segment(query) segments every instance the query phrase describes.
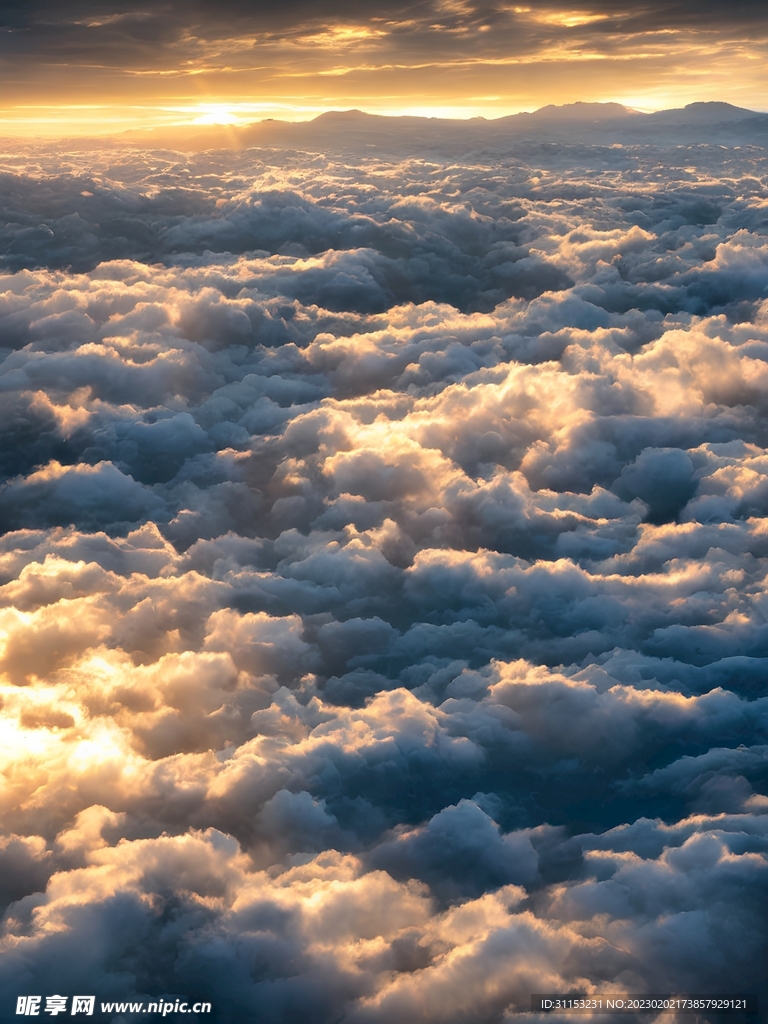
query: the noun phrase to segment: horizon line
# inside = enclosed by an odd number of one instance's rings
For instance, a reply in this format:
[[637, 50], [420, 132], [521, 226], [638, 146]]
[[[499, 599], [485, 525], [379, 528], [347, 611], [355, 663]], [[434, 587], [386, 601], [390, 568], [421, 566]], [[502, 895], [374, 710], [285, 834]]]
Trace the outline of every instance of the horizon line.
[[[429, 108], [402, 108], [398, 111], [365, 109], [361, 107], [330, 107], [311, 110], [311, 116], [290, 117], [291, 109], [289, 104], [252, 104], [233, 102], [199, 103], [195, 106], [133, 105], [68, 104], [55, 107], [40, 104], [17, 106], [13, 110], [78, 111], [103, 111], [106, 118], [48, 117], [9, 117], [0, 112], [0, 138], [19, 140], [35, 138], [47, 142], [75, 138], [86, 139], [90, 138], [107, 139], [146, 132], [217, 129], [245, 129], [268, 123], [308, 125], [329, 114], [358, 114], [375, 118], [465, 122], [482, 121], [491, 124], [514, 117], [531, 116], [546, 110], [564, 110], [575, 107], [619, 107], [629, 114], [643, 118], [666, 112], [704, 106], [721, 106], [757, 115], [768, 114], [768, 110], [741, 106], [721, 100], [692, 100], [680, 106], [665, 106], [652, 109], [615, 100], [576, 100], [560, 104], [550, 103], [531, 109], [518, 110], [493, 117], [476, 113], [444, 112], [445, 108], [434, 107], [437, 113], [429, 113]], [[108, 118], [108, 112], [120, 110], [186, 114], [192, 119], [160, 121], [142, 124], [139, 117], [123, 118], [121, 124], [101, 127]], [[258, 106], [269, 109], [271, 116], [247, 120], [230, 112], [239, 109]], [[81, 130], [73, 129], [73, 123], [79, 125]]]

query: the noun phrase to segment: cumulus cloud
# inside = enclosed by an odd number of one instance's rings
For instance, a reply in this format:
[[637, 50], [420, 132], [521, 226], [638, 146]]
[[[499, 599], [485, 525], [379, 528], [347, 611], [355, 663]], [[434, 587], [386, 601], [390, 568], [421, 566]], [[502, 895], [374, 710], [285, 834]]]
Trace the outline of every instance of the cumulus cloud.
[[0, 697], [3, 831], [0, 840], [3, 1016], [23, 992], [93, 992], [105, 1000], [173, 995], [213, 1001], [219, 1020], [386, 1022], [506, 1021], [538, 990], [756, 990], [764, 977], [768, 727], [766, 590], [768, 547], [768, 290], [762, 149], [530, 146], [448, 162], [259, 150], [191, 155], [130, 150], [61, 155], [52, 148], [5, 155], [0, 302], [2, 473], [0, 500]]

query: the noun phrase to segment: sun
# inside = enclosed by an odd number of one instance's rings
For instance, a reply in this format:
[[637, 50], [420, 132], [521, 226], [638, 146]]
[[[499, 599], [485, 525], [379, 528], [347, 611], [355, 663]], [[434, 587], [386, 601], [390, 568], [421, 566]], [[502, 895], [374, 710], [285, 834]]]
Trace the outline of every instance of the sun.
[[237, 124], [239, 119], [232, 111], [231, 108], [223, 104], [201, 104], [198, 109], [200, 110], [200, 114], [192, 123], [198, 125], [226, 125]]

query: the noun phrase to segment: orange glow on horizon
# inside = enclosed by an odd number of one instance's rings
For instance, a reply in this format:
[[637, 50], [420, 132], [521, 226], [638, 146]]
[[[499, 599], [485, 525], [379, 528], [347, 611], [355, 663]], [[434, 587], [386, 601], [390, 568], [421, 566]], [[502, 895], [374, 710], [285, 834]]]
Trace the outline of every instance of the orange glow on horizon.
[[[679, 94], [661, 86], [652, 92], [624, 94], [620, 92], [595, 96], [543, 96], [540, 101], [514, 103], [504, 96], [470, 98], [463, 102], [453, 101], [413, 102], [410, 97], [382, 97], [379, 101], [367, 102], [348, 100], [313, 103], [268, 102], [256, 103], [213, 100], [195, 104], [130, 106], [118, 104], [101, 106], [73, 104], [0, 107], [0, 137], [32, 138], [107, 137], [129, 132], [182, 128], [243, 127], [266, 120], [307, 122], [328, 111], [357, 109], [369, 114], [392, 117], [406, 116], [464, 120], [480, 117], [490, 120], [525, 112], [532, 112], [550, 104], [559, 105], [575, 102], [617, 103], [643, 113], [684, 106], [688, 103], [719, 98], [710, 94]], [[768, 109], [765, 104], [751, 103], [749, 109], [759, 111]], [[748, 101], [737, 102], [729, 98], [735, 105], [747, 105]]]

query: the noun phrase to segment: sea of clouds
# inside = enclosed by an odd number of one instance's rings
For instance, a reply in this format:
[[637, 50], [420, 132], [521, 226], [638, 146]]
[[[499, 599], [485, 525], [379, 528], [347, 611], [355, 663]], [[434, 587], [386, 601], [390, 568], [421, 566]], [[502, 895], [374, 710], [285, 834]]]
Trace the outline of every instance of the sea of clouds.
[[515, 1018], [535, 991], [764, 991], [768, 932], [768, 168], [765, 150], [704, 145], [659, 149], [528, 144], [454, 161], [269, 151], [195, 154], [120, 149], [74, 153], [38, 146], [0, 158], [0, 426], [0, 585], [2, 788], [0, 1018], [11, 1021], [18, 993], [95, 993], [99, 999], [174, 997], [209, 999], [221, 1024], [420, 1024], [494, 1024]]

